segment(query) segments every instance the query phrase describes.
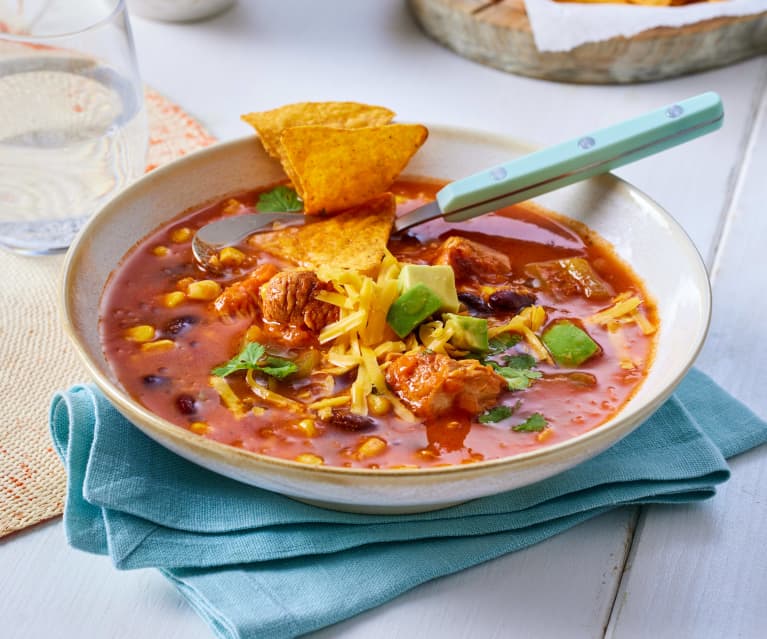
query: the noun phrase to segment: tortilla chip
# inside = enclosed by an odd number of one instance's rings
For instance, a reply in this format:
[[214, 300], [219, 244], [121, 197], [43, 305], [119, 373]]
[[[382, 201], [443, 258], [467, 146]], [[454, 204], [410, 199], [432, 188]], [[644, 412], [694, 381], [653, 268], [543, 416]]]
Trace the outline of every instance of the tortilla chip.
[[315, 270], [324, 265], [328, 265], [355, 270], [365, 274], [374, 273], [380, 264], [391, 232], [396, 210], [395, 198], [391, 193], [385, 193], [361, 205], [327, 219], [297, 227], [290, 227], [274, 232], [254, 235], [249, 239], [250, 243], [277, 256], [291, 261], [299, 266]]
[[283, 165], [302, 199], [305, 213], [334, 212], [358, 205], [386, 191], [427, 137], [427, 127], [414, 124], [390, 124], [381, 126], [352, 129], [341, 129], [323, 126], [302, 126], [285, 129], [280, 138], [284, 155]]
[[243, 114], [240, 118], [255, 128], [265, 149], [273, 158], [282, 159], [280, 144], [280, 134], [287, 128], [296, 126], [313, 125], [333, 126], [343, 128], [353, 128], [382, 125], [390, 122], [396, 113], [386, 108], [353, 102], [305, 102], [291, 104], [268, 111]]

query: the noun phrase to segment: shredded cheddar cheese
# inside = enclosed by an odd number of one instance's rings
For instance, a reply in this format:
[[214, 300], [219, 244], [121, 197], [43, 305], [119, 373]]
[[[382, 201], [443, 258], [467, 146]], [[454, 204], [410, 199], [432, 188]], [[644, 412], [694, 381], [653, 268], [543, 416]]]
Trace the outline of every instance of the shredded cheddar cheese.
[[639, 309], [643, 302], [639, 296], [624, 292], [615, 297], [611, 306], [598, 312], [590, 317], [589, 321], [596, 324], [601, 324], [610, 327], [612, 322], [613, 328], [619, 323], [635, 323], [644, 335], [649, 335], [655, 332], [656, 328], [644, 314]]
[[507, 332], [514, 332], [522, 335], [536, 359], [552, 363], [551, 357], [548, 351], [536, 333], [545, 324], [547, 316], [544, 308], [540, 306], [531, 306], [523, 309], [508, 322], [499, 326], [490, 327], [488, 330], [488, 336], [492, 338]]
[[260, 384], [254, 379], [252, 370], [246, 371], [246, 381], [254, 394], [260, 398], [278, 407], [290, 409], [299, 412], [303, 412], [304, 405], [296, 401], [268, 389]]
[[238, 419], [244, 417], [246, 413], [245, 409], [240, 399], [234, 392], [224, 377], [210, 376], [209, 381], [210, 386], [217, 392], [227, 409]]
[[369, 410], [368, 397], [374, 391], [389, 401], [395, 414], [409, 421], [415, 421], [413, 414], [399, 402], [387, 388], [384, 376], [385, 363], [379, 363], [379, 359], [384, 359], [391, 353], [401, 353], [414, 345], [415, 338], [408, 342], [398, 341], [386, 321], [388, 311], [398, 294], [398, 278], [401, 266], [394, 256], [387, 250], [384, 254], [378, 273], [374, 278], [355, 271], [327, 266], [318, 269], [318, 275], [320, 279], [331, 284], [334, 290], [320, 293], [316, 297], [339, 308], [339, 319], [323, 328], [318, 337], [320, 344], [331, 344], [326, 356], [326, 362], [333, 368], [324, 368], [325, 372], [337, 374], [357, 369], [357, 375], [346, 395], [319, 401], [309, 405], [309, 409], [324, 410], [349, 403], [352, 414], [367, 415]]

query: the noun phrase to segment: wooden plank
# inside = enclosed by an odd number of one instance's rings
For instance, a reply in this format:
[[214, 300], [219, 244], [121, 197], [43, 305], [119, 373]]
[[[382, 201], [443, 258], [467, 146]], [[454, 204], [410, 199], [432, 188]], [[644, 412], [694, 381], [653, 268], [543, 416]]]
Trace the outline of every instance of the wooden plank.
[[[710, 503], [676, 509], [656, 507], [645, 510], [607, 634], [614, 639], [641, 637], [765, 637], [764, 598], [767, 591], [767, 555], [762, 551], [767, 523], [767, 445], [732, 460], [733, 477]], [[764, 214], [764, 178], [767, 173], [767, 92], [764, 92], [752, 139], [747, 147], [743, 174], [738, 181], [713, 266], [714, 314], [710, 336], [697, 364], [760, 415], [767, 418], [767, 395], [763, 389], [767, 378], [767, 342], [763, 334], [767, 312], [767, 300], [763, 293], [767, 263], [763, 242], [767, 234], [767, 218]], [[766, 67], [761, 86], [767, 81]]]
[[2, 621], [1, 637], [34, 639], [98, 637], [124, 638], [159, 637], [166, 639], [211, 639], [210, 630], [159, 572], [152, 570], [117, 572], [107, 558], [85, 554], [67, 546], [61, 521], [40, 525], [4, 539], [0, 546], [0, 617]]
[[[395, 601], [312, 635], [316, 639], [389, 639], [393, 637], [419, 637], [505, 639], [509, 637], [586, 638], [601, 637], [608, 618], [624, 554], [633, 533], [634, 509], [625, 508], [608, 513], [538, 545], [462, 572], [421, 586]], [[552, 606], [556, 606], [556, 614], [551, 614]]]
[[[625, 546], [630, 539], [634, 522], [633, 509], [622, 509], [604, 515], [541, 544], [457, 574], [424, 585], [393, 602], [313, 635], [318, 638], [385, 639], [392, 637], [437, 636], [447, 639], [477, 636], [489, 639], [505, 639], [511, 626], [520, 630], [520, 636], [573, 637], [599, 637], [609, 615]], [[0, 544], [0, 610], [4, 627], [15, 629], [13, 635], [27, 639], [71, 638], [97, 636], [125, 639], [137, 637], [162, 637], [166, 639], [208, 639], [210, 631], [168, 582], [155, 570], [116, 571], [106, 558], [84, 554], [67, 547], [60, 521], [31, 529]], [[577, 576], [592, 575], [590, 587], [580, 588]], [[557, 615], [546, 614], [553, 600], [557, 602]], [[614, 551], [618, 534], [623, 541]]]

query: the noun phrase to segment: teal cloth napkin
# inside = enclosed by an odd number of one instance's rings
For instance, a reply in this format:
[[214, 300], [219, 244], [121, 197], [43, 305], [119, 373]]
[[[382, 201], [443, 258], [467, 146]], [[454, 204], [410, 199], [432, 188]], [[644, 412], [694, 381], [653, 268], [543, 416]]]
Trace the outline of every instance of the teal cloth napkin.
[[55, 396], [50, 411], [51, 436], [69, 474], [64, 522], [68, 543], [84, 551], [109, 555], [118, 568], [158, 567], [221, 638], [292, 637], [335, 623], [383, 603], [424, 582], [537, 543], [618, 505], [689, 502], [709, 498], [730, 473], [724, 459], [767, 441], [767, 425], [698, 370], [691, 371], [671, 399], [633, 433], [597, 457], [540, 483], [431, 513], [393, 516], [364, 515], [323, 510], [216, 475], [165, 450], [124, 419], [94, 386], [76, 386]]

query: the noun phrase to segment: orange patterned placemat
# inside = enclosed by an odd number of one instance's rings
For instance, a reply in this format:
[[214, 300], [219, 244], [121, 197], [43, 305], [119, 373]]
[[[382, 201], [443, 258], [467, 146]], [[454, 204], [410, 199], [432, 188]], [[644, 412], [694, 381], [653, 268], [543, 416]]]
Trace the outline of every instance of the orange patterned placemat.
[[[62, 465], [52, 448], [48, 430], [48, 407], [54, 391], [89, 379], [62, 329], [57, 310], [58, 290], [64, 256], [26, 257], [0, 251], [0, 365], [2, 369], [0, 376], [0, 537], [58, 515], [63, 511], [66, 478]], [[148, 170], [213, 143], [215, 139], [191, 116], [156, 92], [148, 89], [145, 95], [150, 131]]]

